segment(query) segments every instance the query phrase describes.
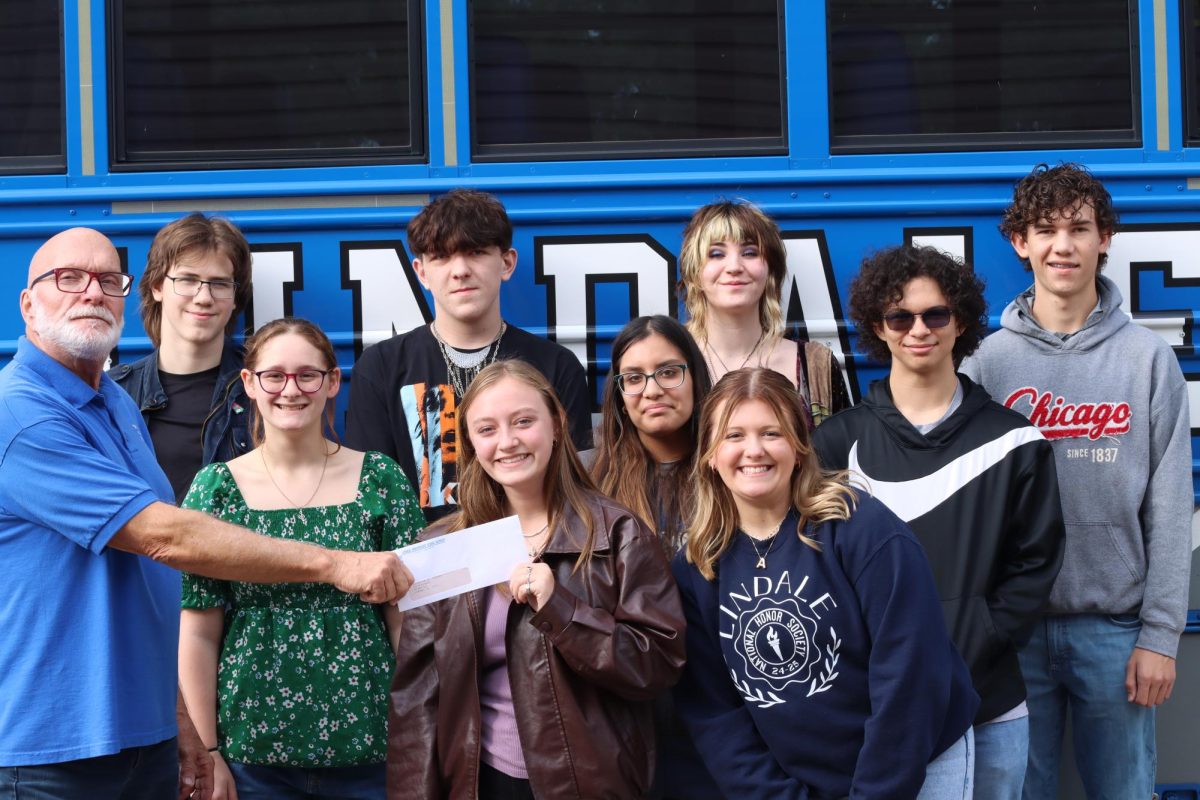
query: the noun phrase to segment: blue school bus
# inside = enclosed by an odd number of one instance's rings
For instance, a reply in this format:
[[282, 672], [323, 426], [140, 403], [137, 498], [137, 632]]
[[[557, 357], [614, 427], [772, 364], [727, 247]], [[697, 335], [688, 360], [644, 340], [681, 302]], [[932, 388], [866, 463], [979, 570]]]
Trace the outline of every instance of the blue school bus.
[[[514, 223], [519, 266], [501, 293], [506, 320], [566, 345], [586, 364], [594, 392], [602, 383], [611, 336], [634, 314], [681, 312], [676, 286], [681, 229], [694, 209], [719, 197], [750, 199], [776, 218], [786, 235], [790, 276], [784, 295], [786, 316], [801, 334], [827, 343], [839, 357], [855, 400], [881, 371], [854, 351], [855, 332], [844, 320], [847, 287], [865, 253], [901, 241], [932, 244], [967, 260], [986, 278], [993, 328], [1004, 305], [1031, 281], [995, 227], [1015, 181], [1038, 162], [1082, 161], [1107, 183], [1123, 219], [1105, 271], [1121, 288], [1129, 314], [1172, 344], [1188, 381], [1195, 438], [1200, 432], [1200, 364], [1193, 341], [1200, 284], [1200, 0], [620, 0], [70, 0], [59, 2], [8, 3], [0, 37], [0, 293], [12, 303], [0, 319], [0, 362], [9, 359], [24, 328], [15, 303], [38, 243], [68, 226], [92, 226], [114, 239], [131, 274], [140, 275], [154, 231], [190, 210], [223, 213], [244, 230], [254, 250], [254, 291], [245, 329], [289, 313], [314, 319], [331, 335], [352, 385], [354, 360], [365, 346], [430, 320], [432, 304], [412, 272], [403, 226], [429, 198], [459, 185], [489, 190], [506, 204]], [[1200, 797], [1187, 731], [1200, 705], [1200, 644], [1184, 636], [1176, 695], [1160, 712], [1159, 775], [1168, 796]], [[131, 299], [116, 362], [138, 358], [150, 349]]]

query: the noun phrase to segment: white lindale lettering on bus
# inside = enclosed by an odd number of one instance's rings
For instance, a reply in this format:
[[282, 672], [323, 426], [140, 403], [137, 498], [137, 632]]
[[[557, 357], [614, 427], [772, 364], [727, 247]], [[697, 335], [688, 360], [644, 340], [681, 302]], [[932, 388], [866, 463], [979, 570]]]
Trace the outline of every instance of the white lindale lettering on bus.
[[252, 253], [253, 295], [253, 306], [256, 324], [260, 326], [272, 320], [285, 316], [285, 286], [297, 280], [295, 252], [291, 250], [267, 250]]
[[[519, 271], [530, 270], [533, 263], [542, 263], [542, 281], [553, 284], [552, 301], [543, 318], [554, 318], [554, 336], [584, 361], [587, 353], [587, 337], [597, 321], [589, 318], [589, 287], [599, 279], [606, 283], [626, 282], [637, 303], [631, 314], [669, 313], [673, 271], [667, 250], [652, 238], [613, 233], [613, 242], [598, 238], [580, 242], [577, 237], [534, 237], [540, 253], [520, 260]], [[381, 241], [342, 240], [342, 288], [356, 294], [361, 317], [357, 322], [364, 347], [423, 324], [425, 302], [401, 239]], [[804, 308], [809, 338], [826, 344], [840, 357], [845, 357], [835, 321], [844, 318], [822, 230], [784, 231], [789, 276], [783, 292], [784, 312], [795, 294]], [[1114, 236], [1104, 273], [1119, 286], [1127, 305], [1131, 302], [1135, 265], [1165, 265], [1164, 281], [1200, 281], [1200, 229], [1142, 230], [1129, 226]], [[302, 256], [302, 236], [288, 237], [289, 245], [258, 243], [254, 244], [254, 323], [260, 325], [284, 314], [286, 293], [296, 284], [305, 285], [298, 262]], [[1136, 321], [1159, 334], [1172, 346], [1186, 345], [1187, 317], [1126, 308], [1139, 313]], [[912, 234], [913, 244], [935, 246], [961, 259], [968, 256], [963, 234]], [[1188, 387], [1193, 420], [1200, 421], [1200, 381], [1189, 378]], [[513, 324], [537, 328], [537, 321], [513, 317]], [[1189, 308], [1189, 302], [1180, 302], [1176, 308]]]
[[[821, 612], [825, 607], [837, 608], [837, 603], [829, 593], [825, 592], [812, 601], [805, 599], [803, 593], [809, 581], [809, 576], [805, 575], [794, 589], [789, 571], [785, 570], [775, 580], [768, 576], [755, 576], [752, 581], [753, 591], [749, 590], [743, 581], [741, 585], [742, 593], [730, 589], [727, 595], [734, 608], [732, 609], [721, 603], [720, 610], [736, 621], [749, 605], [758, 598], [771, 595], [793, 597], [806, 604], [818, 620], [822, 618]], [[722, 631], [721, 637], [732, 638]]]
[[396, 242], [394, 247], [356, 247], [350, 244], [343, 250], [346, 262], [343, 266], [347, 278], [358, 286], [358, 300], [361, 309], [362, 341], [364, 347], [389, 338], [395, 333], [401, 333], [423, 324], [422, 300], [416, 293], [416, 283], [409, 260], [404, 256], [400, 242]]
[[[553, 332], [558, 342], [572, 350], [583, 364], [587, 361], [589, 331], [605, 321], [595, 319], [595, 283], [625, 284], [636, 301], [630, 316], [672, 312], [674, 269], [669, 252], [649, 236], [631, 242], [629, 235], [619, 235], [619, 241], [578, 241], [576, 237], [535, 237], [538, 250], [531, 259], [520, 258], [519, 271], [534, 263], [542, 265], [537, 280], [546, 286], [548, 302], [546, 317], [555, 319]], [[423, 324], [424, 298], [412, 273], [411, 262], [399, 240], [383, 242], [343, 243], [343, 287], [357, 293], [362, 339], [364, 347]], [[832, 267], [816, 238], [807, 235], [786, 239], [789, 277], [783, 292], [785, 315], [794, 291], [806, 313], [809, 337], [830, 346], [837, 354], [844, 356], [836, 321], [842, 314], [832, 279]], [[256, 253], [256, 269], [259, 257], [268, 256], [280, 262], [267, 277], [261, 292], [281, 294], [283, 282], [295, 280], [294, 269], [284, 270], [283, 260], [291, 265], [291, 252]], [[259, 280], [256, 270], [256, 322], [260, 324], [270, 318], [258, 314]], [[512, 316], [513, 324], [535, 328], [537, 323]], [[263, 303], [263, 307], [283, 309], [279, 299]]]

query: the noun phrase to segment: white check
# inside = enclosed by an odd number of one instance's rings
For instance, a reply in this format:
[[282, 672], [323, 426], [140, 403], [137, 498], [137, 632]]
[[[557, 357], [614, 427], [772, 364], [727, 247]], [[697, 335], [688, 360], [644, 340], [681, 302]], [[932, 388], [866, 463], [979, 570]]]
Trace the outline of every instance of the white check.
[[396, 603], [401, 611], [412, 609], [466, 592], [508, 581], [514, 567], [528, 558], [518, 517], [511, 516], [502, 519], [454, 532], [395, 550], [414, 576], [414, 582], [408, 593]]

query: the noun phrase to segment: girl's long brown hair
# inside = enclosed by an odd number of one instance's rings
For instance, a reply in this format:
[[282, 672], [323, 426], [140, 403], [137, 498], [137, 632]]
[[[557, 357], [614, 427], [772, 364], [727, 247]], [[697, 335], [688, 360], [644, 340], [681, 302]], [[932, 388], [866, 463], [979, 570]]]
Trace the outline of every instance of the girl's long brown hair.
[[449, 530], [453, 531], [497, 520], [510, 514], [503, 487], [488, 475], [479, 462], [470, 437], [470, 411], [479, 396], [507, 378], [528, 386], [539, 394], [551, 416], [555, 440], [543, 482], [544, 496], [548, 511], [549, 543], [557, 531], [562, 512], [568, 505], [580, 517], [586, 528], [585, 544], [576, 562], [575, 569], [591, 559], [594, 540], [594, 524], [587, 500], [588, 494], [597, 492], [570, 439], [566, 412], [550, 384], [540, 371], [523, 361], [512, 359], [498, 361], [484, 368], [473, 380], [457, 409], [457, 431], [459, 439], [458, 465], [459, 481], [458, 491], [459, 511], [449, 518]]
[[774, 411], [785, 438], [798, 455], [791, 482], [791, 502], [801, 517], [796, 532], [803, 542], [819, 550], [819, 543], [804, 534], [807, 523], [819, 524], [826, 521], [849, 519], [856, 501], [855, 491], [848, 485], [846, 472], [829, 473], [821, 469], [812, 446], [802, 407], [794, 387], [787, 378], [768, 368], [748, 368], [730, 372], [721, 378], [705, 400], [701, 412], [701, 436], [696, 473], [695, 504], [690, 518], [686, 556], [707, 580], [715, 577], [714, 564], [731, 542], [740, 520], [734, 498], [712, 464], [733, 412], [745, 402], [761, 401]]
[[[663, 315], [639, 317], [629, 322], [613, 340], [610, 371], [605, 383], [601, 404], [602, 416], [598, 431], [592, 475], [601, 492], [634, 511], [653, 530], [657, 530], [660, 513], [665, 511], [668, 517], [678, 517], [690, 506], [693, 487], [692, 474], [694, 468], [701, 402], [711, 387], [707, 367], [693, 339], [680, 322]], [[625, 353], [630, 347], [652, 335], [660, 336], [684, 355], [694, 401], [692, 417], [686, 424], [692, 448], [684, 463], [680, 463], [661, 484], [657, 483], [659, 466], [651, 457], [626, 411], [624, 401], [616, 381]], [[664, 548], [671, 557], [679, 548], [683, 520], [668, 518], [668, 530], [658, 532], [665, 535]], [[651, 497], [651, 486], [659, 486], [659, 496]]]

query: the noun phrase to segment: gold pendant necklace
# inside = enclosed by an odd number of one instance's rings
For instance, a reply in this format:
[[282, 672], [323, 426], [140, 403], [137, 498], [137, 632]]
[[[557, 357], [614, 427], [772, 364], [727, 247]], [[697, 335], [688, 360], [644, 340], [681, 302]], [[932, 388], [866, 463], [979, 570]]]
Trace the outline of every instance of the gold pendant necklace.
[[757, 561], [755, 565], [755, 569], [767, 569], [767, 563], [766, 559], [772, 549], [778, 533], [786, 517], [780, 520], [769, 535], [763, 538], [769, 542], [765, 551], [759, 551], [756, 538], [742, 530], [750, 541], [757, 557]]

